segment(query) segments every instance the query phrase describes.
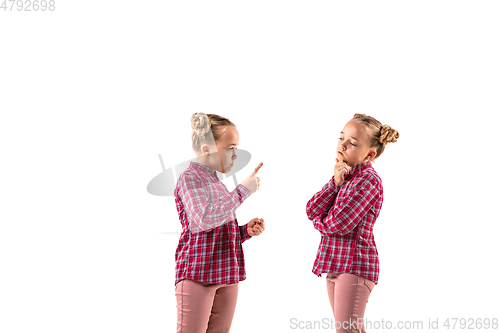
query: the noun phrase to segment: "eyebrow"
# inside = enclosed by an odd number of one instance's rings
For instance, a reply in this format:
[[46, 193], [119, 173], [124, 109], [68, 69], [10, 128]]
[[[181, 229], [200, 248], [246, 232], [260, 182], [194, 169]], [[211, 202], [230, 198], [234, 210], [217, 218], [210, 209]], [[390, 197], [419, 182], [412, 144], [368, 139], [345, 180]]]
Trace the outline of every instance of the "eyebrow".
[[227, 145], [230, 146], [234, 146], [232, 145], [238, 146], [239, 144], [232, 143], [232, 144]]
[[[357, 141], [360, 141], [356, 138], [354, 137], [350, 137], [353, 139]], [[344, 132], [341, 132], [341, 134], [344, 134]]]

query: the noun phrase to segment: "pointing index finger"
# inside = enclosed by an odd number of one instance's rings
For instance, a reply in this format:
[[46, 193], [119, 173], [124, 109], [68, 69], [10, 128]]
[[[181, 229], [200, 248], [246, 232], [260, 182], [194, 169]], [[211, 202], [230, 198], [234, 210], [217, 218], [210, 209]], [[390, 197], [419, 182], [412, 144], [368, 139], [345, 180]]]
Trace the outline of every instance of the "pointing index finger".
[[263, 164], [263, 162], [261, 162], [255, 169], [255, 173], [257, 173], [259, 171]]

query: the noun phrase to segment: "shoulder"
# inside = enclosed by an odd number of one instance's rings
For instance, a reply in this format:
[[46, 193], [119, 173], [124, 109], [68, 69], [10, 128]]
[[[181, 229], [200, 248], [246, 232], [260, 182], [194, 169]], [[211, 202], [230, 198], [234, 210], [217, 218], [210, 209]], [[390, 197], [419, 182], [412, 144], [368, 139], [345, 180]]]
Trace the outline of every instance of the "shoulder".
[[370, 166], [361, 171], [353, 182], [355, 187], [367, 189], [382, 190], [383, 186], [382, 180], [374, 168]]
[[193, 168], [189, 168], [180, 174], [179, 179], [181, 181], [184, 183], [198, 183], [205, 184], [207, 180], [205, 175], [197, 170]]
[[188, 191], [191, 189], [203, 186], [204, 182], [204, 180], [202, 176], [196, 170], [192, 168], [188, 168], [179, 175], [176, 186], [176, 191]]

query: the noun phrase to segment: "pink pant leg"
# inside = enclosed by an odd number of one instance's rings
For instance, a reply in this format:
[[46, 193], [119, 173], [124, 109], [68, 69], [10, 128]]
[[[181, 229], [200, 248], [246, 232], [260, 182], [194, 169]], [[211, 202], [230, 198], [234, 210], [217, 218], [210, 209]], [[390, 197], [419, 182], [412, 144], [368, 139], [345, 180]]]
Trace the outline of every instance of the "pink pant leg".
[[235, 309], [238, 290], [238, 283], [225, 285], [217, 284], [210, 284], [188, 279], [184, 279], [176, 284], [175, 288], [175, 292], [177, 303], [177, 333], [203, 333], [207, 332], [214, 333], [222, 333], [229, 332]]
[[216, 289], [208, 284], [188, 279], [184, 279], [177, 283], [175, 287], [175, 292], [177, 303], [177, 333], [201, 333], [206, 331], [213, 301], [213, 297], [215, 293]]
[[208, 325], [207, 333], [225, 333], [229, 332], [234, 314], [237, 300], [239, 284], [235, 283], [231, 284], [220, 285], [215, 294], [213, 305]]
[[359, 276], [348, 273], [328, 273], [326, 279], [327, 289], [331, 306], [332, 308], [336, 326], [336, 333], [350, 333], [354, 332], [361, 333], [366, 333], [363, 323], [365, 310], [369, 296], [375, 285], [373, 281]]

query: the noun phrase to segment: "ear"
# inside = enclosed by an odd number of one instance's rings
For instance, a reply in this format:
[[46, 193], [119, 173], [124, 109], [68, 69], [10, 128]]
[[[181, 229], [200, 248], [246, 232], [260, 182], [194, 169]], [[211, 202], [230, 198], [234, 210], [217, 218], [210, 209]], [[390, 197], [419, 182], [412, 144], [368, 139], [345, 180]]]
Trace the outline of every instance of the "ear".
[[208, 155], [210, 150], [208, 145], [207, 144], [203, 144], [200, 149], [203, 156], [204, 155]]
[[368, 154], [367, 157], [367, 159], [371, 161], [372, 160], [374, 159], [377, 154], [375, 150], [371, 149]]

